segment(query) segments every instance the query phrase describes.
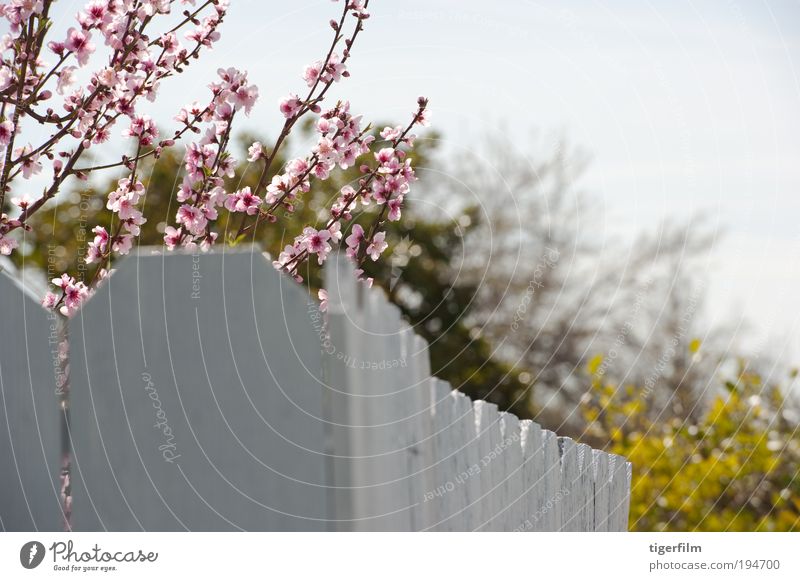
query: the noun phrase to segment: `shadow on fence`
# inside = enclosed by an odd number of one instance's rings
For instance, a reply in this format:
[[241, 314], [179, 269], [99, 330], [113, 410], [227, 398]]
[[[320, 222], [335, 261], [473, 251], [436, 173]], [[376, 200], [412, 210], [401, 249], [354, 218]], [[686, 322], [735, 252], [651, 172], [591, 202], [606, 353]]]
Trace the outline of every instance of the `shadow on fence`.
[[[329, 300], [326, 326], [315, 300], [293, 281], [275, 271], [260, 251], [251, 247], [196, 255], [142, 250], [122, 261], [118, 270], [69, 323], [69, 443], [71, 447], [72, 526], [74, 530], [390, 530], [621, 531], [627, 528], [631, 466], [624, 459], [563, 438], [479, 400], [474, 402], [431, 375], [427, 347], [380, 292], [356, 283], [349, 262], [332, 256], [325, 271]], [[59, 478], [62, 440], [59, 428], [63, 374], [56, 365], [58, 324], [19, 284], [0, 272], [0, 463], [0, 527], [5, 530], [59, 530], [62, 522]]]

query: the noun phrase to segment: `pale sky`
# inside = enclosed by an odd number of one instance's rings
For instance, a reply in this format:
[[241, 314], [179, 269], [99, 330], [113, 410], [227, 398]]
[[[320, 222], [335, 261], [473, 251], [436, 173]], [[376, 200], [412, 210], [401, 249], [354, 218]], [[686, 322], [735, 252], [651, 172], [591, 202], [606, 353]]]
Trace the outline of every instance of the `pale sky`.
[[[488, 132], [518, 130], [522, 149], [531, 129], [561, 133], [592, 154], [592, 162], [581, 181], [581, 187], [600, 201], [604, 211], [596, 226], [604, 235], [631, 236], [656, 226], [666, 217], [686, 217], [703, 210], [724, 237], [714, 243], [707, 268], [710, 279], [708, 313], [713, 319], [737, 322], [744, 315], [755, 323], [755, 338], [800, 360], [799, 316], [794, 297], [800, 286], [800, 194], [800, 84], [797, 67], [800, 56], [800, 3], [796, 1], [751, 2], [554, 2], [451, 0], [372, 0], [366, 30], [359, 39], [350, 64], [352, 77], [337, 87], [334, 95], [350, 99], [354, 109], [373, 119], [406, 119], [420, 93], [430, 97], [435, 127], [444, 133], [446, 150], [456, 155]], [[207, 97], [204, 86], [219, 65], [247, 69], [262, 93], [249, 128], [274, 135], [281, 121], [276, 109], [278, 97], [304, 88], [299, 76], [305, 64], [324, 55], [331, 32], [326, 22], [338, 14], [339, 6], [328, 1], [232, 0], [221, 41], [200, 67], [165, 85], [156, 118], [169, 119], [182, 104]], [[61, 10], [73, 13], [82, 2], [63, 2]]]

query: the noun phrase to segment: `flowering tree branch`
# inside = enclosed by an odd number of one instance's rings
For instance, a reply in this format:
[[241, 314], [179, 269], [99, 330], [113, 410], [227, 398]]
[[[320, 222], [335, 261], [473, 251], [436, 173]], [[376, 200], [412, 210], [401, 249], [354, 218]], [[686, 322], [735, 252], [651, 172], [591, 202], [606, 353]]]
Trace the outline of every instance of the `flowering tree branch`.
[[[185, 144], [184, 177], [174, 197], [179, 204], [173, 223], [164, 230], [165, 247], [209, 250], [220, 238], [216, 226], [222, 215], [241, 214], [238, 225], [225, 238], [234, 243], [255, 232], [260, 225], [277, 222], [277, 210], [292, 214], [300, 197], [337, 170], [346, 170], [376, 146], [371, 127], [351, 112], [349, 102], [341, 100], [324, 110], [324, 100], [331, 86], [349, 76], [347, 65], [353, 46], [366, 24], [369, 0], [344, 0], [339, 18], [329, 22], [334, 34], [323, 59], [306, 66], [302, 76], [307, 88], [303, 98], [292, 92], [277, 107], [284, 118], [283, 127], [270, 148], [254, 142], [248, 150], [248, 161], [260, 164], [257, 185], [229, 192], [224, 181], [233, 176], [237, 162], [229, 149], [235, 120], [250, 113], [258, 98], [258, 88], [249, 82], [247, 73], [231, 68], [218, 70], [207, 103], [186, 105], [175, 118], [179, 126], [165, 139], [160, 139], [155, 120], [138, 112], [142, 99], [156, 101], [161, 82], [182, 72], [216, 42], [228, 8], [227, 0], [181, 1], [188, 6], [177, 19], [171, 12], [177, 0], [90, 0], [61, 40], [48, 40], [54, 24], [49, 16], [52, 0], [12, 0], [0, 8], [0, 14], [11, 26], [0, 50], [0, 209], [4, 209], [8, 193], [17, 215], [0, 214], [0, 253], [11, 254], [19, 244], [15, 231], [30, 230], [30, 217], [53, 200], [69, 177], [85, 180], [96, 171], [125, 169], [125, 173], [107, 197], [106, 206], [113, 214], [112, 224], [94, 226], [85, 261], [97, 265], [91, 280], [77, 280], [67, 273], [52, 281], [56, 289], [45, 296], [42, 304], [69, 316], [111, 272], [113, 258], [129, 253], [146, 220], [138, 205], [146, 189], [138, 174], [142, 159], [155, 157], [191, 134], [198, 136]], [[427, 100], [422, 98], [408, 127], [386, 127], [381, 133], [383, 147], [374, 153], [375, 164], [362, 163], [358, 187], [343, 187], [321, 230], [308, 224], [273, 264], [299, 279], [298, 267], [313, 254], [321, 265], [359, 208], [375, 204], [380, 208], [367, 233], [356, 223], [346, 241], [349, 256], [359, 264], [368, 257], [376, 261], [387, 245], [381, 228], [386, 220], [399, 220], [403, 198], [416, 178], [406, 151], [413, 145], [412, 127], [427, 124]], [[309, 115], [316, 116], [317, 143], [308, 155], [292, 159], [273, 176], [272, 165], [300, 119]], [[130, 153], [113, 161], [94, 164], [80, 163], [93, 148], [110, 140], [119, 122], [126, 122], [119, 136], [134, 141]], [[51, 175], [39, 196], [18, 195], [18, 190], [42, 173]], [[37, 143], [20, 143], [29, 124], [50, 129], [49, 135]], [[47, 64], [42, 55], [46, 46], [54, 63]], [[94, 42], [102, 41], [105, 58]]]

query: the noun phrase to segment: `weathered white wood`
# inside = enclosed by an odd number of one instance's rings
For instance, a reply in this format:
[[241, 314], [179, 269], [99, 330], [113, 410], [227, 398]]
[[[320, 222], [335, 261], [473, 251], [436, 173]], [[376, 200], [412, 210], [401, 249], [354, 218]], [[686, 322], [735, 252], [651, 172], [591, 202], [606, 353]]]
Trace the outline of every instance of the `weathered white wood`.
[[521, 515], [520, 521], [515, 530], [526, 532], [543, 530], [542, 523], [543, 516], [541, 512], [544, 496], [544, 464], [541, 426], [530, 420], [521, 420], [520, 425], [520, 437], [522, 472], [522, 490]]
[[481, 472], [481, 484], [482, 492], [481, 496], [482, 512], [478, 530], [493, 531], [503, 530], [501, 513], [504, 507], [502, 503], [502, 468], [496, 461], [499, 457], [501, 463], [502, 438], [500, 428], [500, 416], [496, 405], [482, 401], [475, 401], [474, 410], [476, 425], [476, 432], [480, 448], [480, 457], [479, 464]]
[[558, 439], [554, 432], [547, 430], [542, 430], [544, 466], [544, 496], [542, 504], [543, 520], [543, 531], [559, 531], [561, 527], [561, 520], [562, 504], [564, 500], [566, 491], [562, 489], [561, 466]]
[[623, 486], [624, 486], [621, 503], [619, 507], [620, 515], [620, 531], [627, 531], [629, 527], [630, 509], [632, 474], [633, 467], [631, 462], [625, 461], [625, 478]]
[[607, 453], [599, 450], [592, 450], [592, 467], [594, 475], [593, 500], [595, 531], [603, 532], [609, 530], [608, 513], [610, 488], [609, 475], [609, 458]]
[[326, 446], [327, 461], [330, 484], [328, 495], [331, 509], [329, 526], [332, 530], [347, 531], [355, 529], [353, 519], [357, 494], [355, 478], [357, 458], [352, 457], [357, 444], [354, 440], [354, 430], [350, 429], [353, 416], [353, 398], [348, 394], [348, 390], [355, 382], [356, 370], [346, 362], [343, 354], [355, 349], [355, 338], [347, 332], [350, 326], [346, 314], [334, 303], [328, 309], [327, 321], [329, 334], [325, 341], [329, 344], [324, 386]]
[[630, 489], [629, 473], [630, 474], [628, 463], [625, 458], [611, 453], [609, 463], [610, 483], [609, 506], [609, 531], [626, 531], [628, 527], [628, 508]]
[[455, 411], [457, 431], [457, 442], [459, 446], [457, 453], [457, 480], [459, 495], [459, 511], [454, 529], [460, 531], [472, 531], [478, 524], [475, 517], [479, 503], [480, 481], [479, 448], [475, 433], [475, 420], [472, 402], [467, 396], [458, 391], [452, 391], [451, 395], [455, 401]]
[[434, 463], [435, 453], [435, 435], [433, 427], [430, 367], [427, 341], [413, 334], [408, 357], [413, 386], [409, 393], [411, 405], [411, 416], [410, 451], [412, 482], [414, 487], [411, 497], [414, 508], [412, 512], [412, 530], [418, 531], [427, 529], [435, 523], [435, 507], [430, 496], [436, 485], [436, 471]]
[[325, 414], [326, 460], [329, 483], [327, 494], [330, 508], [328, 529], [332, 530], [345, 531], [353, 530], [356, 498], [354, 445], [352, 425], [354, 398], [350, 392], [360, 376], [348, 354], [358, 352], [357, 335], [351, 331], [354, 327], [352, 317], [358, 316], [359, 309], [357, 303], [358, 290], [356, 279], [341, 255], [333, 255], [325, 268], [325, 286], [329, 297], [327, 314], [324, 322], [322, 313], [309, 301], [309, 307], [325, 358], [324, 362], [323, 409]]
[[446, 394], [441, 404], [448, 409], [443, 417], [447, 424], [445, 430], [447, 441], [447, 448], [449, 452], [443, 464], [446, 471], [447, 492], [445, 505], [448, 519], [444, 523], [444, 530], [453, 532], [463, 530], [463, 510], [466, 505], [465, 500], [463, 482], [461, 476], [463, 469], [462, 464], [464, 460], [464, 439], [460, 427], [460, 418], [458, 406], [457, 394], [448, 382], [442, 382], [442, 391]]
[[595, 529], [594, 514], [594, 476], [592, 464], [592, 450], [590, 446], [579, 443], [577, 446], [578, 466], [580, 475], [579, 478], [579, 495], [576, 499], [577, 503], [578, 527], [578, 531], [592, 531]]
[[455, 484], [453, 480], [452, 459], [455, 441], [452, 434], [453, 416], [453, 408], [451, 404], [449, 384], [432, 377], [430, 381], [431, 397], [431, 413], [435, 452], [433, 460], [434, 476], [433, 488], [428, 492], [434, 496], [430, 501], [432, 508], [432, 522], [428, 529], [436, 531], [447, 531], [451, 525], [449, 519], [454, 513], [455, 502], [453, 495]]
[[381, 334], [375, 337], [375, 343], [382, 347], [375, 361], [377, 369], [371, 383], [382, 387], [382, 396], [373, 400], [382, 408], [383, 424], [380, 429], [382, 447], [381, 454], [381, 509], [386, 516], [379, 520], [379, 530], [402, 531], [411, 530], [411, 500], [406, 457], [408, 444], [405, 437], [411, 422], [409, 406], [409, 390], [414, 384], [407, 370], [407, 362], [402, 362], [402, 324], [399, 308], [392, 304], [380, 293], [382, 301], [379, 330]]
[[76, 530], [323, 530], [329, 525], [321, 378], [321, 346], [308, 312], [309, 296], [289, 278], [279, 275], [256, 248], [244, 248], [194, 256], [180, 253], [154, 254], [148, 249], [127, 257], [70, 324], [73, 472], [73, 525]]
[[61, 338], [58, 320], [54, 314], [45, 313], [37, 299], [24, 287], [24, 273], [17, 273], [23, 280], [14, 279], [0, 271], [0, 531], [56, 531], [64, 529], [59, 499], [60, 491], [61, 421], [60, 403], [63, 381], [59, 368], [59, 345]]
[[561, 466], [561, 482], [560, 489], [564, 495], [561, 504], [561, 522], [559, 530], [567, 532], [579, 531], [578, 511], [580, 491], [580, 472], [578, 462], [578, 452], [576, 443], [570, 438], [559, 436], [558, 440]]
[[402, 487], [403, 500], [405, 504], [403, 530], [412, 531], [419, 525], [421, 515], [419, 514], [421, 498], [424, 493], [419, 472], [415, 464], [421, 432], [420, 427], [420, 410], [417, 404], [416, 389], [416, 360], [411, 358], [411, 352], [413, 348], [413, 333], [406, 323], [402, 323], [396, 335], [397, 347], [396, 355], [400, 362], [401, 371], [398, 375], [398, 384], [396, 390], [397, 412], [401, 420], [396, 428], [397, 448], [397, 468], [401, 474], [398, 485]]
[[395, 526], [394, 514], [399, 508], [391, 494], [391, 485], [395, 475], [392, 469], [393, 436], [392, 415], [389, 399], [394, 388], [391, 375], [385, 370], [388, 353], [385, 331], [387, 327], [385, 319], [390, 315], [385, 300], [381, 292], [369, 292], [365, 297], [363, 316], [359, 320], [359, 327], [355, 332], [360, 334], [360, 351], [352, 356], [358, 359], [357, 367], [363, 379], [359, 382], [360, 390], [357, 395], [360, 400], [359, 416], [355, 418], [355, 426], [362, 426], [356, 438], [362, 441], [363, 455], [361, 479], [357, 483], [364, 498], [358, 520], [357, 530], [374, 531], [388, 530]]
[[503, 530], [510, 531], [517, 529], [520, 525], [524, 514], [523, 483], [524, 474], [522, 462], [522, 450], [520, 426], [519, 418], [510, 413], [501, 413], [501, 429], [503, 440], [503, 449], [502, 453], [503, 461], [504, 480], [503, 487], [505, 500], [504, 505], [504, 520]]

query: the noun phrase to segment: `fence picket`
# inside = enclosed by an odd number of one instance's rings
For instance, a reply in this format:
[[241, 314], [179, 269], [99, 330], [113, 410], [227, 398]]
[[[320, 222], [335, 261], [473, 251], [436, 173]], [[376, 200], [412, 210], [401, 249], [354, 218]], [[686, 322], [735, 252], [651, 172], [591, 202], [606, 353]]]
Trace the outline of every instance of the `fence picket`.
[[561, 531], [561, 515], [565, 492], [562, 488], [560, 450], [559, 450], [558, 437], [552, 432], [548, 430], [542, 430], [544, 465], [544, 489], [543, 510], [546, 517], [543, 521], [544, 531]]
[[543, 473], [541, 469], [544, 465], [542, 435], [539, 425], [530, 420], [521, 420], [520, 426], [521, 465], [522, 471], [522, 500], [520, 510], [520, 521], [516, 530], [523, 531], [543, 531], [541, 520], [543, 516], [541, 512], [544, 495], [543, 491], [544, 485]]
[[592, 451], [591, 447], [585, 444], [578, 443], [578, 465], [580, 474], [579, 479], [579, 491], [577, 511], [578, 517], [578, 531], [592, 531], [595, 529], [594, 514], [594, 477], [592, 461]]
[[592, 467], [594, 474], [593, 497], [594, 516], [593, 518], [595, 525], [593, 530], [601, 532], [609, 530], [608, 513], [610, 488], [609, 475], [609, 457], [607, 453], [597, 450], [592, 450]]
[[629, 464], [623, 457], [611, 453], [609, 463], [609, 475], [610, 481], [609, 504], [609, 531], [623, 531], [627, 530], [628, 522], [628, 509], [630, 489], [630, 471]]
[[503, 530], [510, 531], [519, 527], [521, 523], [521, 516], [524, 510], [522, 497], [523, 485], [522, 449], [521, 440], [520, 421], [516, 416], [510, 413], [501, 413], [501, 428], [503, 439], [504, 495], [504, 509]]
[[457, 467], [458, 473], [457, 480], [459, 488], [459, 511], [457, 524], [453, 529], [460, 531], [472, 531], [477, 525], [475, 516], [480, 488], [479, 477], [479, 452], [478, 443], [475, 436], [475, 422], [473, 406], [470, 398], [458, 391], [454, 391], [450, 394], [455, 398], [455, 408], [457, 431], [457, 441], [459, 446]]

